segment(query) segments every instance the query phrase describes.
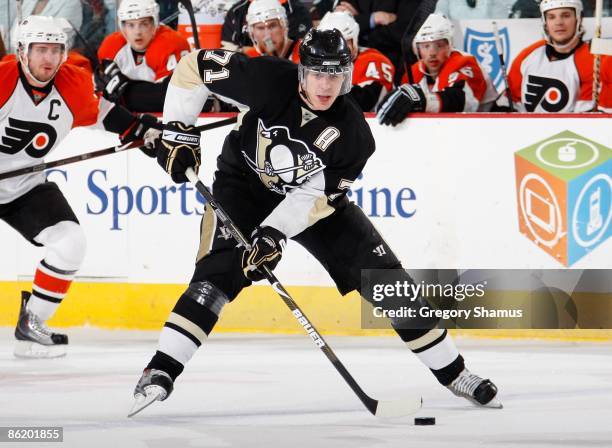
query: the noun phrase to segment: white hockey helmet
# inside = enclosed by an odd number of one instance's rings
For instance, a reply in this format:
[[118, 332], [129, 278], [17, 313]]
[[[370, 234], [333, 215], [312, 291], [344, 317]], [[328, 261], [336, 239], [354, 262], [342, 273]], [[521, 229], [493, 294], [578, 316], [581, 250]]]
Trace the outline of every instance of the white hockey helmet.
[[248, 33], [251, 40], [256, 47], [263, 45], [269, 51], [273, 51], [273, 45], [272, 40], [268, 37], [264, 39], [264, 42], [258, 42], [254, 35], [254, 26], [259, 23], [264, 23], [268, 21], [277, 19], [284, 31], [284, 42], [287, 42], [288, 36], [288, 22], [285, 8], [282, 5], [278, 0], [253, 0], [250, 4], [247, 12], [246, 19], [248, 29]]
[[583, 10], [582, 0], [542, 0], [540, 3], [540, 11], [543, 16], [545, 12], [551, 10], [561, 8], [571, 8], [575, 9], [577, 16], [581, 14]]
[[129, 20], [136, 20], [142, 18], [150, 17], [153, 18], [155, 28], [157, 28], [159, 21], [159, 4], [154, 0], [122, 0], [117, 11], [117, 16], [120, 27], [123, 22]]
[[453, 48], [453, 39], [454, 27], [451, 21], [443, 15], [439, 14], [430, 14], [418, 31], [413, 40], [412, 46], [415, 54], [420, 58], [417, 46], [418, 43], [422, 43], [435, 41], [443, 39], [447, 40], [451, 49]]
[[582, 25], [583, 5], [581, 0], [542, 0], [540, 4], [541, 20], [542, 20], [544, 39], [550, 44], [554, 46], [546, 29], [546, 12], [556, 9], [563, 8], [569, 8], [574, 9], [577, 20], [576, 29], [574, 38], [568, 45], [562, 46], [557, 46], [557, 48], [562, 47], [566, 47], [572, 44], [575, 38], [583, 34], [584, 32]]
[[357, 46], [360, 29], [359, 25], [355, 20], [352, 15], [345, 11], [340, 11], [336, 12], [327, 12], [323, 17], [317, 27], [320, 30], [325, 30], [338, 29], [347, 42], [352, 39], [355, 46]]
[[63, 54], [61, 62], [56, 72], [59, 68], [67, 59], [68, 45], [68, 37], [56, 19], [46, 16], [34, 15], [26, 18], [19, 24], [17, 41], [19, 58], [26, 73], [38, 82], [44, 85], [50, 81], [43, 82], [39, 80], [30, 72], [29, 67], [28, 53], [32, 44], [40, 43], [55, 44], [60, 44], [63, 48]]
[[278, 19], [286, 29], [288, 25], [286, 10], [278, 0], [253, 0], [250, 4], [246, 16], [246, 20], [250, 31], [253, 25], [275, 19]]

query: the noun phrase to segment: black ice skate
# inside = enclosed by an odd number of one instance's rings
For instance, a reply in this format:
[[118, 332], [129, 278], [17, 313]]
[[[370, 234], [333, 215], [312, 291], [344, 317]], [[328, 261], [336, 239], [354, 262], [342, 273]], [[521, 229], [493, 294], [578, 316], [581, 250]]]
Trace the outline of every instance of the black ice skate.
[[65, 355], [68, 342], [68, 336], [64, 334], [56, 333], [50, 330], [40, 318], [26, 309], [26, 306], [31, 294], [22, 290], [21, 299], [21, 307], [14, 335], [17, 340], [15, 347], [14, 354], [16, 357], [29, 358], [53, 358], [60, 357]]
[[466, 367], [453, 382], [446, 387], [456, 395], [467, 399], [478, 406], [494, 408], [503, 408], [502, 404], [496, 397], [498, 391], [496, 386], [488, 379], [484, 379], [472, 373]]
[[145, 369], [134, 391], [134, 397], [135, 401], [128, 416], [131, 417], [138, 413], [156, 401], [163, 401], [170, 395], [173, 389], [173, 381], [169, 375], [163, 371], [155, 369]]

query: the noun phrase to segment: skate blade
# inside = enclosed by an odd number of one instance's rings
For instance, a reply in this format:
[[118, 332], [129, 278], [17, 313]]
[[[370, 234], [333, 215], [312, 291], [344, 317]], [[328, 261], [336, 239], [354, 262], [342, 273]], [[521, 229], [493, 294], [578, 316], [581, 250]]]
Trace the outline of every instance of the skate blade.
[[496, 409], [503, 409], [503, 405], [495, 396], [490, 402], [484, 405], [479, 405], [482, 407]]
[[504, 408], [501, 402], [495, 397], [492, 400], [485, 404], [482, 404], [477, 401], [471, 397], [467, 396], [463, 396], [463, 398], [465, 398], [469, 401], [474, 405], [480, 408], [500, 409]]
[[130, 411], [127, 416], [128, 418], [132, 417], [140, 412], [161, 398], [164, 392], [161, 387], [149, 386], [147, 391], [147, 395], [138, 394], [135, 398], [135, 401]]
[[45, 359], [56, 358], [65, 356], [67, 352], [67, 345], [63, 344], [55, 345], [44, 345], [31, 341], [27, 341], [17, 340], [14, 349], [14, 356], [19, 358], [32, 359]]
[[394, 418], [412, 415], [421, 409], [422, 405], [422, 397], [409, 397], [403, 399], [392, 401], [378, 401], [375, 413], [375, 416], [379, 418], [386, 419]]

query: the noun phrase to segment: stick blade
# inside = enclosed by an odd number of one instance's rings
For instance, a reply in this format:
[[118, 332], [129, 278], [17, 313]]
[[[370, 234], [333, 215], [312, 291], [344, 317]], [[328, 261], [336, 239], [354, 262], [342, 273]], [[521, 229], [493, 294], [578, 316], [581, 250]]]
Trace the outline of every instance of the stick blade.
[[408, 397], [399, 400], [387, 401], [378, 401], [376, 409], [375, 416], [382, 419], [394, 418], [412, 415], [419, 411], [422, 406], [422, 397]]

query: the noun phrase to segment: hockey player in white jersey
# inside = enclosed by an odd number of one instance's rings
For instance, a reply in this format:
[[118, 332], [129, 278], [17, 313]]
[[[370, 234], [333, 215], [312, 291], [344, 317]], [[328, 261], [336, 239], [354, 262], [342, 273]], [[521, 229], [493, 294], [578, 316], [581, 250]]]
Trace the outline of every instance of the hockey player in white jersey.
[[[148, 125], [125, 110], [107, 102], [100, 103], [94, 93], [91, 75], [82, 69], [65, 63], [67, 56], [67, 36], [52, 17], [32, 16], [25, 19], [20, 25], [18, 41], [18, 59], [0, 63], [0, 172], [6, 172], [41, 162], [75, 126], [100, 125], [112, 132], [120, 133], [122, 142], [141, 139]], [[46, 253], [36, 269], [31, 293], [23, 292], [20, 312], [15, 334], [17, 341], [14, 355], [24, 357], [56, 357], [65, 354], [68, 336], [50, 330], [45, 323], [53, 315], [68, 291], [72, 281], [84, 258], [86, 245], [85, 236], [73, 211], [56, 184], [47, 181], [42, 171], [0, 181], [0, 218], [12, 227], [31, 243], [46, 248]]]
[[590, 51], [589, 44], [583, 40], [584, 30], [582, 24], [583, 5], [581, 0], [543, 0], [540, 4], [544, 38], [522, 50], [514, 60], [509, 73], [509, 82], [513, 101], [517, 110], [524, 112], [558, 113], [591, 111], [597, 108], [608, 113], [612, 112], [612, 57], [602, 55], [600, 72], [601, 76], [598, 106], [593, 103], [593, 55]]

